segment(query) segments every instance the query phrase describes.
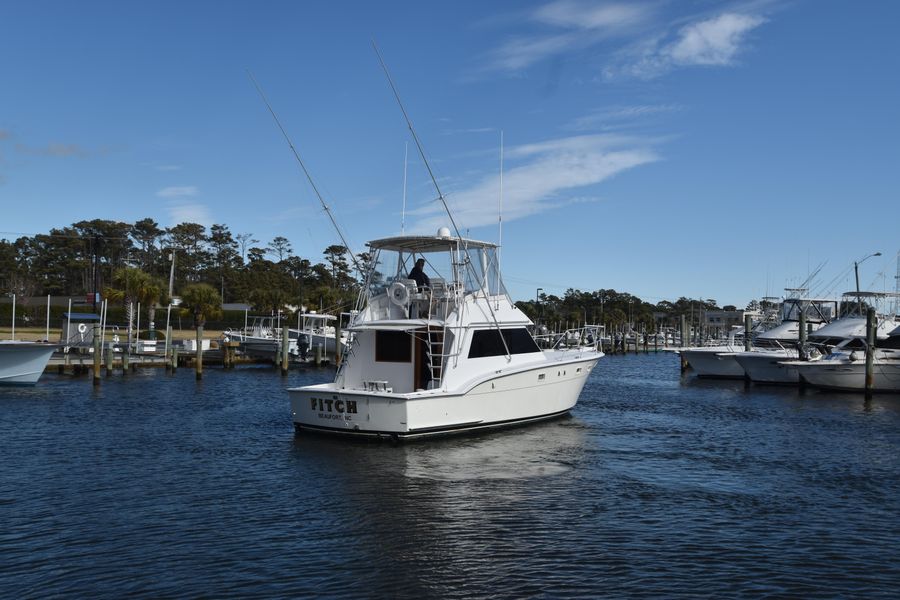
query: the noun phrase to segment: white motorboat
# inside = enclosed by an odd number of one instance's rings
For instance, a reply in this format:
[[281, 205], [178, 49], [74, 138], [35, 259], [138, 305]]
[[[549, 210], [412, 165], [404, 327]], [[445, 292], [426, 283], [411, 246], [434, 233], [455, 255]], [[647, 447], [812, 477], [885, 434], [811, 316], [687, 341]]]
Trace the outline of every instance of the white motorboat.
[[41, 342], [11, 341], [0, 341], [0, 385], [34, 385], [38, 380], [45, 369], [54, 351], [58, 349], [58, 345]]
[[[228, 330], [223, 333], [225, 341], [239, 342], [241, 351], [249, 357], [276, 361], [280, 354], [281, 340], [281, 321], [278, 317], [267, 316], [265, 317], [254, 317], [248, 326], [240, 330]], [[298, 345], [299, 334], [297, 330], [289, 329], [289, 354], [295, 357], [300, 355]]]
[[[299, 332], [298, 351], [302, 359], [308, 360], [315, 355], [316, 348], [320, 346], [323, 357], [333, 356], [338, 349], [336, 341], [337, 329], [334, 324], [338, 322], [339, 317], [333, 315], [312, 312], [300, 314], [301, 322]], [[343, 328], [340, 332], [340, 339], [342, 346], [347, 344], [349, 332]]]
[[[862, 338], [852, 338], [848, 343], [817, 360], [807, 361], [788, 361], [788, 366], [796, 369], [804, 382], [815, 387], [853, 391], [865, 391], [866, 343]], [[900, 326], [890, 333], [887, 339], [877, 343], [873, 355], [873, 391], [900, 393]]]
[[[807, 322], [814, 330], [831, 320], [837, 313], [837, 302], [833, 300], [815, 299], [798, 297], [784, 299], [781, 310], [781, 323], [756, 335], [753, 339], [753, 350], [779, 350], [784, 348], [786, 344], [794, 345], [799, 337], [799, 320], [801, 312], [805, 310]], [[745, 378], [746, 372], [734, 357], [746, 351], [743, 346], [732, 343], [723, 346], [686, 348], [679, 351], [698, 376], [706, 378]]]
[[[371, 261], [357, 311], [348, 328], [352, 333], [334, 382], [289, 389], [292, 417], [296, 429], [400, 439], [507, 426], [563, 416], [574, 407], [588, 376], [603, 354], [598, 348], [599, 331], [583, 328], [578, 333], [580, 344], [570, 345], [571, 335], [560, 336], [556, 347], [542, 351], [528, 329], [533, 323], [513, 303], [501, 282], [495, 244], [451, 236], [444, 227], [434, 236], [401, 236], [369, 242]], [[427, 287], [407, 278], [414, 261], [421, 256], [433, 274]]]
[[[801, 350], [796, 346], [737, 353], [734, 358], [743, 369], [751, 381], [758, 383], [789, 384], [796, 384], [800, 383], [799, 372], [792, 362], [801, 359]], [[804, 348], [803, 355], [807, 357], [827, 354], [832, 348], [839, 347], [846, 340], [857, 337], [864, 337], [866, 333], [866, 318], [858, 315], [850, 315], [825, 325], [808, 336], [809, 348]], [[892, 317], [879, 319], [876, 334], [877, 339], [886, 339], [888, 335], [897, 325]]]
[[742, 346], [733, 343], [724, 345], [687, 348], [682, 349], [677, 352], [684, 358], [699, 377], [722, 378], [744, 378], [744, 371], [733, 358], [734, 354], [741, 351]]

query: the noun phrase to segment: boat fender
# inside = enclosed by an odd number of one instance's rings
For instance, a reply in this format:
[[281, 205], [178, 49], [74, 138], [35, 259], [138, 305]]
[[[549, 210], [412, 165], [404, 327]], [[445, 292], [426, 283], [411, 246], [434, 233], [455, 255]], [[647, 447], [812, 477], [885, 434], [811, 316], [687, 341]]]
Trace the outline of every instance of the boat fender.
[[402, 307], [408, 304], [410, 294], [408, 288], [402, 282], [394, 282], [390, 287], [390, 299], [394, 304]]
[[83, 334], [87, 332], [87, 327], [85, 323], [80, 323], [77, 328], [79, 333]]

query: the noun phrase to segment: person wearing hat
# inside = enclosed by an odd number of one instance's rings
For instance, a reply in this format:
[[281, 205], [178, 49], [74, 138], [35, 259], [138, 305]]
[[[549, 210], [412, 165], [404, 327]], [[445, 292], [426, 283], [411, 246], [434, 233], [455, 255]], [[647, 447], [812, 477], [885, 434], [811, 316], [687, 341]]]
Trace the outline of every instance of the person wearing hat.
[[430, 287], [430, 278], [424, 273], [425, 259], [420, 257], [416, 262], [414, 268], [409, 273], [409, 278], [415, 281], [418, 288]]

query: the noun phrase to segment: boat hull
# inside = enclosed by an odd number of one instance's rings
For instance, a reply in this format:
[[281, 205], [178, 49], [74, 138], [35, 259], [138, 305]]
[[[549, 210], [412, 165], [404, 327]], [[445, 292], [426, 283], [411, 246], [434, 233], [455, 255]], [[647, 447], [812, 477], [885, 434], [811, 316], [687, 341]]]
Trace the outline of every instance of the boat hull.
[[463, 393], [451, 393], [435, 390], [405, 394], [339, 389], [332, 383], [290, 389], [292, 419], [297, 429], [362, 436], [410, 439], [484, 429], [507, 427], [557, 417], [568, 413], [575, 405], [588, 376], [602, 355], [585, 360], [537, 366], [508, 374], [500, 374], [478, 382]]
[[734, 358], [736, 352], [725, 347], [712, 347], [680, 350], [680, 353], [699, 377], [712, 378], [744, 378], [745, 374], [743, 369]]
[[[815, 387], [849, 391], [865, 391], [865, 360], [851, 362], [822, 360], [803, 365], [796, 365], [804, 382]], [[876, 362], [873, 366], [873, 391], [895, 393], [900, 392], [900, 363], [893, 361], [885, 363]]]
[[44, 370], [57, 346], [49, 344], [29, 342], [1, 342], [0, 347], [0, 385], [32, 385], [36, 384]]
[[737, 353], [734, 358], [750, 379], [756, 383], [783, 384], [800, 384], [799, 372], [796, 366], [784, 362], [798, 359], [798, 352], [794, 350], [781, 350], [777, 351], [756, 351]]

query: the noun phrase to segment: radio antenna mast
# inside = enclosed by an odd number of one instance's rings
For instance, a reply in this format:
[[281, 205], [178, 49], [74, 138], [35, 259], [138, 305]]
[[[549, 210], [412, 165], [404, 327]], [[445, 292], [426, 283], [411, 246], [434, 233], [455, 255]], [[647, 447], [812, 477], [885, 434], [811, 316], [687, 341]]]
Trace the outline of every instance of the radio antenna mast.
[[359, 264], [350, 246], [337, 223], [331, 211], [317, 187], [312, 177], [287, 133], [266, 97], [257, 81], [251, 72], [247, 69], [247, 73], [290, 148], [297, 163], [298, 163], [331, 222], [340, 239], [347, 251], [354, 265], [361, 277], [366, 277], [366, 273]]
[[500, 133], [500, 154], [499, 187], [499, 197], [498, 220], [498, 260], [502, 245], [502, 220], [503, 198], [503, 151], [504, 147], [503, 142], [503, 131], [501, 128]]

